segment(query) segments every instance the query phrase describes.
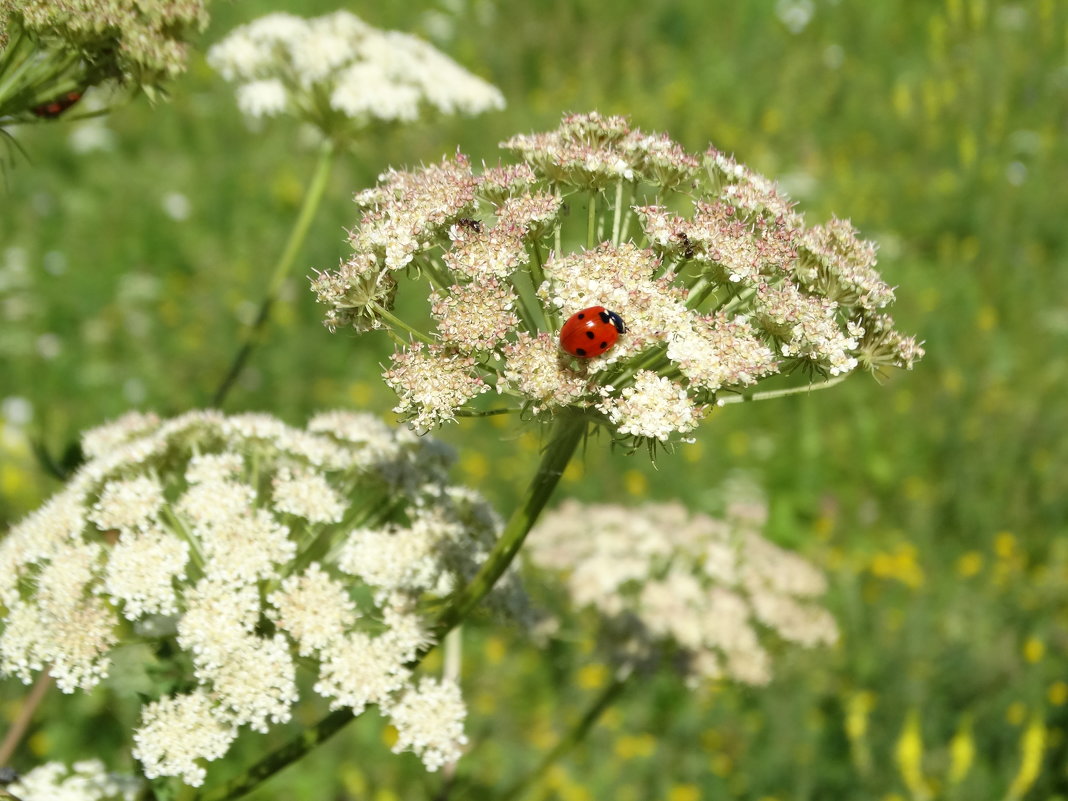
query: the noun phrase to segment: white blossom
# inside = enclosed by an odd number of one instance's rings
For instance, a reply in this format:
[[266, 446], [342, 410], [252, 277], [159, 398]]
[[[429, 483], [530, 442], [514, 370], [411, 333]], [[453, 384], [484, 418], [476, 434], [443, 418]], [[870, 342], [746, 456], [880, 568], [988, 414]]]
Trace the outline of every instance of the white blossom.
[[417, 687], [411, 688], [395, 703], [389, 706], [388, 713], [391, 721], [396, 728], [398, 736], [392, 750], [396, 753], [409, 750], [419, 755], [428, 770], [433, 771], [460, 758], [463, 746], [468, 742], [462, 727], [466, 714], [459, 687], [452, 680], [423, 678]]
[[226, 80], [238, 82], [238, 105], [242, 112], [253, 118], [294, 112], [327, 132], [334, 131], [340, 117], [354, 130], [376, 122], [413, 122], [428, 111], [474, 114], [504, 107], [503, 98], [499, 90], [464, 69], [429, 44], [409, 34], [373, 28], [348, 11], [342, 10], [310, 20], [284, 13], [273, 13], [238, 28], [208, 51], [208, 61]]
[[596, 608], [603, 622], [602, 642], [615, 660], [631, 665], [654, 664], [673, 649], [681, 650], [686, 678], [731, 678], [749, 684], [766, 684], [772, 676], [771, 658], [763, 643], [769, 631], [786, 641], [808, 647], [835, 643], [838, 634], [834, 619], [817, 601], [826, 588], [822, 574], [806, 560], [767, 541], [753, 529], [753, 517], [730, 510], [725, 520], [692, 514], [677, 504], [649, 504], [634, 508], [611, 505], [582, 505], [572, 500], [544, 516], [530, 535], [528, 553], [534, 564], [557, 574], [574, 606]]
[[[316, 416], [306, 429], [296, 429], [268, 415], [191, 412], [168, 421], [142, 415], [85, 435], [98, 449], [60, 492], [0, 540], [0, 604], [0, 672], [28, 683], [47, 666], [62, 692], [91, 689], [107, 677], [116, 649], [134, 643], [155, 645], [161, 660], [180, 652], [169, 666], [186, 691], [154, 699], [144, 706], [133, 750], [147, 777], [175, 776], [190, 785], [202, 783], [206, 763], [221, 757], [242, 730], [266, 731], [289, 720], [300, 697], [296, 671], [298, 658], [312, 663], [313, 692], [358, 714], [371, 703], [391, 708], [412, 684], [411, 665], [435, 644], [433, 622], [421, 604], [429, 596], [444, 596], [472, 577], [498, 537], [501, 522], [475, 492], [449, 484], [450, 454], [441, 444], [387, 427], [370, 414], [335, 411]], [[494, 594], [495, 606], [513, 613], [523, 608], [515, 572], [510, 571]]]
[[19, 776], [18, 780], [6, 788], [21, 801], [135, 801], [143, 786], [143, 781], [134, 776], [109, 772], [101, 760], [91, 759], [76, 762], [69, 766], [59, 762], [50, 762], [34, 768]]
[[[407, 171], [391, 169], [355, 197], [360, 214], [348, 237], [354, 253], [336, 269], [317, 272], [311, 287], [327, 309], [324, 323], [332, 330], [349, 326], [360, 332], [389, 327], [400, 344], [383, 377], [400, 399], [395, 409], [420, 433], [490, 405], [478, 397], [493, 387], [502, 400], [499, 411], [521, 410], [548, 420], [567, 406], [584, 413], [628, 445], [683, 442], [709, 409], [773, 376], [792, 373], [799, 366], [826, 379], [863, 368], [877, 373], [890, 366], [909, 367], [924, 354], [919, 342], [896, 331], [885, 310], [894, 294], [875, 271], [875, 248], [841, 219], [808, 228], [792, 202], [772, 181], [713, 148], [694, 155], [666, 135], [633, 129], [626, 118], [591, 113], [565, 116], [557, 130], [514, 136], [501, 145], [524, 161], [475, 169], [463, 154]], [[596, 356], [566, 350], [560, 332], [571, 316], [599, 305], [623, 324]], [[398, 319], [393, 312], [403, 274], [429, 278], [432, 324]], [[393, 114], [407, 113], [402, 95]]]

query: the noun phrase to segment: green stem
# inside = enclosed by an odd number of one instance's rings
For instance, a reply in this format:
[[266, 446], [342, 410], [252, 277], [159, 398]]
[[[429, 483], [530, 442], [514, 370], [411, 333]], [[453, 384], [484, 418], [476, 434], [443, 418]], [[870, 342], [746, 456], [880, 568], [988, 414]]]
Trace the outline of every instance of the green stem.
[[[558, 256], [562, 251], [562, 230], [563, 226], [562, 221], [554, 226], [554, 251]], [[556, 197], [562, 201], [563, 196], [559, 185], [554, 185], [554, 193]]]
[[[545, 261], [539, 242], [535, 239], [532, 243], [533, 258], [530, 264], [532, 284], [534, 288], [534, 297], [538, 298], [538, 290], [545, 281], [544, 265]], [[555, 309], [550, 300], [545, 302], [541, 307], [548, 331], [555, 331], [559, 325], [559, 320]], [[556, 230], [559, 231], [559, 225]]]
[[210, 790], [198, 792], [193, 801], [229, 801], [244, 796], [279, 771], [300, 758], [334, 734], [355, 717], [351, 709], [346, 708], [335, 711], [326, 717], [313, 727], [307, 729], [288, 743], [273, 752], [239, 776]]
[[530, 264], [532, 283], [536, 292], [545, 281], [544, 268], [543, 270], [544, 261], [539, 242], [536, 239], [531, 242], [532, 256], [532, 260]]
[[472, 418], [483, 417], [487, 417], [513, 413], [521, 411], [520, 409], [503, 407], [484, 410], [460, 408], [454, 412], [456, 417], [467, 417]]
[[624, 182], [621, 178], [616, 187], [615, 205], [613, 218], [612, 241], [617, 247], [620, 243], [620, 236], [622, 217], [622, 206]]
[[480, 603], [513, 560], [550, 497], [580, 441], [586, 432], [587, 423], [585, 418], [578, 414], [564, 412], [557, 419], [552, 438], [543, 453], [542, 460], [527, 492], [526, 498], [513, 513], [489, 556], [476, 576], [447, 606], [433, 629], [433, 641], [439, 641]]
[[592, 250], [595, 244], [595, 235], [596, 219], [597, 201], [595, 192], [592, 189], [588, 194], [587, 240], [587, 248]]
[[715, 284], [707, 276], [701, 275], [696, 280], [690, 288], [686, 302], [687, 309], [696, 309], [707, 297], [709, 293], [715, 289]]
[[394, 326], [408, 332], [411, 335], [423, 343], [430, 345], [438, 344], [437, 341], [428, 335], [412, 327], [400, 318], [390, 312], [379, 304], [374, 304], [375, 313], [382, 317]]
[[510, 280], [515, 296], [518, 300], [515, 310], [521, 324], [526, 331], [535, 337], [539, 330], [537, 319], [538, 315], [536, 315], [525, 295], [521, 290], [517, 282], [517, 278], [514, 274]]
[[743, 304], [753, 297], [756, 293], [756, 288], [748, 288], [726, 299], [719, 307], [712, 309], [712, 313], [726, 313]]
[[301, 209], [269, 282], [266, 294], [260, 306], [254, 321], [248, 328], [243, 342], [213, 397], [213, 405], [220, 408], [228, 393], [244, 368], [254, 348], [258, 344], [280, 290], [304, 241], [322, 199], [328, 180], [335, 150], [333, 143], [328, 140], [321, 146], [317, 165], [311, 181], [306, 191]]
[[846, 374], [827, 379], [821, 382], [808, 384], [804, 386], [759, 392], [745, 392], [720, 398], [716, 401], [718, 405], [757, 401], [778, 398], [798, 394], [805, 394], [834, 386], [844, 381], [849, 376]]
[[601, 692], [563, 738], [542, 758], [537, 767], [508, 789], [500, 797], [500, 801], [514, 801], [527, 793], [545, 774], [550, 767], [582, 741], [596, 722], [606, 710], [620, 695], [627, 685], [630, 670], [616, 676]]
[[[586, 419], [582, 415], [563, 413], [557, 420], [553, 436], [543, 453], [542, 460], [528, 490], [526, 500], [514, 512], [482, 569], [445, 610], [434, 628], [432, 642], [441, 642], [485, 596], [499, 577], [510, 564], [555, 488], [587, 427]], [[273, 775], [302, 757], [334, 734], [355, 717], [350, 709], [341, 709], [332, 713], [227, 783], [197, 794], [194, 801], [232, 801], [252, 791]], [[430, 651], [428, 647], [408, 667], [413, 667]]]
[[659, 344], [651, 347], [631, 360], [629, 364], [618, 372], [614, 372], [604, 376], [599, 383], [603, 385], [621, 386], [631, 379], [639, 371], [653, 368], [660, 362], [666, 359], [667, 344]]

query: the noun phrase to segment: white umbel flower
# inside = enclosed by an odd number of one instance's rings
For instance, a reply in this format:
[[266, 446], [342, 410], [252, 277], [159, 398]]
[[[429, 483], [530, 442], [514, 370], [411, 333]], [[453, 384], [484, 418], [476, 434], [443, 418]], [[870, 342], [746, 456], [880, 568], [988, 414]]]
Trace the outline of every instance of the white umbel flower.
[[466, 711], [458, 684], [448, 679], [423, 678], [417, 687], [408, 690], [397, 703], [388, 708], [389, 718], [397, 730], [398, 738], [392, 749], [394, 753], [410, 750], [419, 756], [428, 770], [433, 771], [460, 758], [463, 747], [468, 741], [463, 728]]
[[145, 776], [150, 779], [162, 776], [178, 776], [187, 784], [194, 786], [202, 785], [206, 772], [200, 762], [217, 759], [226, 753], [237, 734], [236, 728], [220, 721], [216, 714], [216, 706], [203, 689], [189, 694], [167, 697], [148, 705], [142, 709], [141, 724], [134, 734], [134, 757], [141, 762]]
[[272, 14], [238, 28], [208, 51], [208, 61], [226, 80], [238, 82], [238, 107], [251, 118], [274, 116], [286, 112], [296, 114], [328, 133], [358, 130], [375, 122], [402, 123], [414, 121], [427, 112], [475, 114], [504, 107], [503, 96], [494, 86], [473, 75], [426, 42], [406, 33], [377, 30], [345, 10], [308, 20], [288, 14]]
[[[445, 595], [473, 576], [498, 537], [501, 522], [475, 492], [449, 483], [450, 454], [441, 444], [387, 427], [372, 415], [337, 411], [318, 415], [307, 429], [296, 429], [269, 415], [192, 412], [170, 420], [136, 416], [87, 435], [99, 454], [82, 465], [59, 494], [0, 539], [0, 672], [28, 683], [47, 666], [61, 691], [90, 690], [108, 676], [116, 647], [148, 641], [159, 654], [177, 653], [169, 668], [188, 691], [146, 704], [134, 740], [146, 776], [177, 776], [190, 785], [203, 781], [205, 763], [222, 756], [242, 730], [266, 731], [291, 719], [300, 697], [295, 668], [301, 657], [313, 672], [314, 693], [357, 714], [369, 705], [392, 706], [412, 683], [410, 663], [435, 644], [424, 600]], [[504, 576], [498, 608], [521, 611], [524, 600], [514, 572]]]
[[[859, 367], [878, 373], [891, 366], [910, 368], [924, 353], [918, 342], [897, 332], [885, 311], [895, 296], [874, 270], [876, 249], [843, 220], [811, 228], [776, 184], [712, 148], [703, 154], [690, 153], [668, 136], [634, 129], [625, 117], [588, 113], [565, 116], [556, 130], [514, 136], [500, 145], [523, 163], [476, 168], [463, 153], [410, 170], [389, 169], [376, 186], [357, 192], [358, 217], [348, 236], [354, 253], [335, 270], [321, 271], [311, 280], [331, 331], [350, 326], [360, 332], [388, 327], [399, 344], [383, 377], [400, 398], [395, 410], [420, 432], [488, 409], [479, 396], [492, 387], [500, 398], [493, 412], [522, 412], [546, 422], [564, 411], [581, 415], [629, 446], [685, 442], [705, 412], [740, 396], [759, 397], [753, 386], [798, 371], [824, 379], [816, 385], [829, 386]], [[427, 278], [432, 322], [398, 319], [393, 305], [407, 278]], [[567, 325], [574, 316], [599, 307], [603, 320], [574, 318], [583, 331]], [[797, 381], [769, 392], [772, 397], [809, 388]], [[407, 97], [397, 96], [390, 115], [406, 114]], [[588, 352], [586, 339], [601, 334]]]
[[100, 760], [92, 759], [77, 762], [69, 766], [58, 762], [50, 762], [28, 771], [6, 789], [21, 801], [135, 801], [143, 786], [143, 781], [135, 776], [111, 773]]
[[692, 514], [678, 504], [651, 504], [635, 508], [568, 502], [545, 516], [530, 535], [528, 553], [535, 564], [558, 575], [574, 606], [595, 608], [603, 621], [603, 642], [613, 658], [627, 664], [657, 663], [663, 655], [681, 652], [686, 679], [729, 678], [748, 684], [766, 684], [772, 676], [771, 657], [762, 642], [770, 631], [785, 641], [808, 647], [836, 642], [837, 625], [819, 600], [826, 587], [822, 574], [804, 559], [769, 542], [753, 529], [764, 518], [747, 508], [740, 513], [730, 508], [725, 520]]

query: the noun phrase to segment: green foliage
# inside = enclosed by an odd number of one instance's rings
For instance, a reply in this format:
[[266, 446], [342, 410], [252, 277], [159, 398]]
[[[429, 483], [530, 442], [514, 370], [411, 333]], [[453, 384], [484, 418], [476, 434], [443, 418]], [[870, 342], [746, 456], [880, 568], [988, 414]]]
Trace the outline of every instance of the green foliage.
[[[883, 386], [859, 376], [824, 394], [719, 409], [697, 434], [698, 443], [656, 460], [612, 452], [595, 438], [564, 475], [561, 492], [583, 498], [678, 499], [710, 512], [721, 502], [714, 488], [737, 469], [756, 477], [771, 498], [773, 535], [828, 568], [844, 642], [833, 652], [794, 655], [767, 691], [722, 688], [696, 695], [664, 677], [632, 691], [530, 798], [947, 799], [1051, 798], [1068, 796], [1065, 663], [1068, 557], [1068, 367], [1063, 357], [1068, 331], [1068, 200], [1064, 40], [1068, 11], [1054, 0], [1015, 4], [986, 0], [813, 2], [810, 23], [791, 34], [772, 2], [547, 0], [524, 4], [416, 2], [354, 8], [375, 25], [440, 35], [437, 44], [505, 91], [506, 112], [371, 135], [352, 155], [340, 157], [295, 274], [249, 370], [227, 400], [227, 409], [269, 409], [294, 422], [316, 409], [359, 405], [388, 414], [394, 398], [376, 375], [392, 346], [384, 335], [327, 334], [303, 276], [348, 254], [343, 228], [355, 219], [349, 196], [387, 166], [434, 160], [459, 146], [475, 160], [496, 157], [496, 143], [514, 133], [552, 127], [563, 110], [627, 113], [643, 128], [668, 131], [691, 149], [711, 142], [785, 184], [813, 221], [838, 213], [881, 243], [880, 272], [899, 288], [898, 323], [926, 340], [927, 356], [914, 373], [893, 375]], [[79, 155], [63, 120], [18, 131], [30, 161], [17, 158], [0, 196], [0, 399], [27, 398], [35, 419], [0, 436], [0, 520], [13, 521], [56, 487], [29, 448], [36, 437], [57, 460], [81, 430], [134, 406], [172, 413], [208, 403], [239, 342], [242, 320], [259, 302], [317, 156], [284, 121], [254, 133], [245, 129], [226, 85], [197, 58], [166, 105], [129, 105], [106, 118], [112, 148]], [[500, 634], [474, 633], [464, 669], [473, 749], [459, 770], [469, 787], [505, 787], [534, 765], [606, 680], [577, 650], [539, 650]], [[418, 798], [431, 796], [441, 781], [383, 745], [382, 722], [370, 716], [249, 798]], [[518, 422], [506, 416], [466, 420], [441, 434], [461, 446], [461, 476], [510, 510], [533, 469], [541, 442]], [[81, 758], [102, 743], [118, 748], [120, 725], [101, 697], [52, 697], [17, 764], [43, 757]], [[205, 44], [268, 8], [268, 3], [217, 4]], [[208, 777], [228, 775], [282, 738], [254, 737]], [[23, 688], [4, 684], [5, 717]], [[301, 13], [333, 10], [320, 0]]]

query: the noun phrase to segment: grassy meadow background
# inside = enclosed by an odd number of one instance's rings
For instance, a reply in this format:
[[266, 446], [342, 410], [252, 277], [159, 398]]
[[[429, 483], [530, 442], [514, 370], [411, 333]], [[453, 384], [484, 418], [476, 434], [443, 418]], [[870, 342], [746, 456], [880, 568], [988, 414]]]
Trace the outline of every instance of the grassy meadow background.
[[[660, 0], [412, 0], [346, 6], [374, 25], [417, 32], [501, 88], [510, 103], [504, 112], [371, 134], [340, 163], [270, 330], [226, 410], [269, 410], [297, 424], [315, 409], [360, 406], [390, 417], [394, 398], [377, 376], [392, 347], [385, 335], [328, 334], [304, 276], [345, 256], [344, 228], [356, 220], [350, 196], [388, 166], [430, 161], [459, 147], [476, 161], [499, 159], [498, 142], [516, 132], [551, 129], [565, 110], [625, 113], [643, 128], [668, 131], [693, 150], [712, 143], [784, 184], [812, 223], [843, 215], [880, 244], [880, 270], [899, 290], [895, 318], [926, 342], [928, 355], [913, 373], [894, 373], [882, 384], [861, 375], [826, 393], [717, 410], [697, 433], [698, 443], [657, 460], [611, 452], [603, 436], [569, 469], [557, 497], [670, 501], [714, 513], [738, 474], [758, 481], [772, 504], [771, 535], [826, 567], [843, 640], [833, 651], [785, 654], [774, 684], [761, 691], [724, 686], [694, 694], [666, 676], [632, 690], [531, 797], [548, 799], [957, 800], [1068, 798], [1068, 358], [1068, 6], [1059, 1]], [[58, 460], [80, 431], [133, 408], [175, 413], [207, 404], [257, 303], [296, 213], [316, 153], [296, 125], [282, 120], [251, 131], [200, 53], [162, 105], [135, 102], [85, 129], [59, 121], [16, 132], [28, 155], [7, 166], [0, 189], [0, 527], [18, 519], [58, 486], [32, 452], [34, 439]], [[471, 798], [516, 778], [551, 745], [609, 673], [583, 645], [539, 651], [508, 630], [468, 631], [464, 673], [472, 750], [458, 768]], [[393, 757], [382, 722], [369, 712], [301, 766], [292, 768], [249, 798], [430, 799], [441, 782], [410, 756]], [[458, 475], [508, 511], [538, 458], [538, 434], [506, 418], [467, 420], [440, 433], [459, 447]], [[63, 697], [53, 691], [15, 765], [99, 755], [118, 767], [129, 766], [110, 695]], [[315, 15], [338, 7], [327, 0], [215, 3], [204, 48], [239, 24], [273, 9]], [[279, 735], [254, 737], [208, 777], [229, 773]], [[11, 720], [24, 689], [11, 681], [0, 684], [0, 721]]]

